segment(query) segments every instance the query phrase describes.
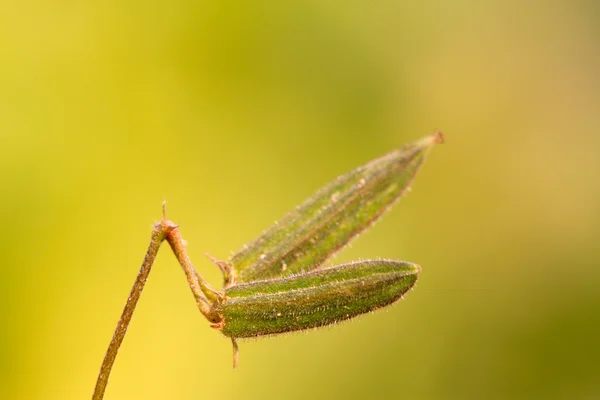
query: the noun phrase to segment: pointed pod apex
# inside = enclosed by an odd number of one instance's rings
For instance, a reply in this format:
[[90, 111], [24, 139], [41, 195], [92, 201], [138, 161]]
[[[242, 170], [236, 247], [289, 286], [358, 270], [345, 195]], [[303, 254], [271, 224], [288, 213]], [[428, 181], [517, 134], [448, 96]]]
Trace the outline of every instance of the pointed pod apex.
[[416, 143], [420, 143], [422, 147], [429, 147], [433, 146], [437, 144], [441, 144], [445, 143], [445, 138], [444, 134], [440, 131], [436, 130], [434, 134], [430, 136], [426, 137], [422, 139], [418, 142]]
[[436, 130], [433, 136], [432, 137], [432, 142], [435, 144], [441, 144], [445, 143], [445, 139], [444, 134], [440, 131]]
[[416, 275], [420, 274], [422, 270], [422, 267], [420, 265], [411, 263], [410, 266], [410, 270]]
[[390, 261], [385, 260], [380, 262], [388, 266], [388, 273], [397, 274], [398, 278], [412, 276], [416, 278], [422, 271], [422, 267], [418, 264], [410, 262], [404, 261]]

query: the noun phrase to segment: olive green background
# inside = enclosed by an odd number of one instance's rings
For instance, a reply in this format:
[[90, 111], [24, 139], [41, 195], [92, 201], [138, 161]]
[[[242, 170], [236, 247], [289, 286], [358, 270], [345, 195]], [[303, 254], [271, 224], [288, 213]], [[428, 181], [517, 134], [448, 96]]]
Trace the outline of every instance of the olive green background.
[[600, 397], [600, 110], [600, 7], [596, 1], [452, 1], [237, 2], [0, 1], [0, 305], [0, 399], [90, 399], [101, 361], [148, 244], [152, 224], [161, 217], [161, 201], [168, 200], [168, 217], [179, 223], [195, 265], [213, 284], [220, 285], [219, 270], [204, 257], [204, 251], [225, 259], [332, 178], [402, 144], [442, 129], [448, 144], [436, 148], [415, 182], [414, 190], [379, 223], [336, 257], [334, 263], [377, 257], [411, 260], [424, 266], [417, 288], [392, 307], [331, 328], [241, 343], [239, 370], [231, 369], [231, 346], [198, 312], [179, 266], [166, 247], [161, 251], [113, 371], [105, 399], [267, 399], [394, 398], [417, 399], [590, 399]]

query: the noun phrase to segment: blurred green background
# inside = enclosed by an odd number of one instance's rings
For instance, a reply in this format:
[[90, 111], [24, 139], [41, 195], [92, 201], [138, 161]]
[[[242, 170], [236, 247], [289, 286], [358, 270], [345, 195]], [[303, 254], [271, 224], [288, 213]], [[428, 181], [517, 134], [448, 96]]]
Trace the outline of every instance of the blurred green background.
[[221, 282], [218, 270], [204, 256], [204, 251], [225, 259], [332, 178], [398, 146], [441, 129], [447, 134], [447, 145], [437, 147], [417, 179], [413, 192], [377, 225], [335, 258], [334, 263], [378, 257], [412, 260], [424, 266], [418, 287], [396, 306], [329, 329], [241, 343], [240, 367], [231, 371], [231, 343], [212, 329], [197, 310], [183, 275], [169, 249], [161, 251], [113, 371], [105, 399], [405, 398], [410, 399], [591, 399], [600, 397], [600, 133], [600, 3], [595, 1], [272, 2], [155, 2], [7, 1], [0, 1], [0, 215], [2, 219], [0, 263], [0, 399], [90, 399], [100, 364], [148, 244], [152, 224], [160, 218], [162, 199], [168, 200], [169, 217], [179, 224], [197, 268], [216, 286]]

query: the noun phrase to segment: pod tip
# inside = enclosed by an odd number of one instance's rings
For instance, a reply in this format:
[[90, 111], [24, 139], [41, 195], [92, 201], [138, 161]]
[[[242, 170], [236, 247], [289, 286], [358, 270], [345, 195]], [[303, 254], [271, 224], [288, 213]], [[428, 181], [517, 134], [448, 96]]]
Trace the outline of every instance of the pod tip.
[[412, 264], [413, 269], [415, 273], [416, 274], [420, 274], [422, 270], [422, 267], [418, 264]]
[[439, 130], [435, 130], [433, 134], [429, 136], [423, 138], [417, 142], [416, 143], [420, 146], [426, 148], [430, 148], [434, 146], [435, 145], [445, 143], [445, 138], [444, 134], [440, 131]]
[[432, 138], [432, 142], [435, 144], [441, 144], [445, 143], [445, 139], [444, 135], [441, 131], [437, 130], [436, 130], [433, 135]]

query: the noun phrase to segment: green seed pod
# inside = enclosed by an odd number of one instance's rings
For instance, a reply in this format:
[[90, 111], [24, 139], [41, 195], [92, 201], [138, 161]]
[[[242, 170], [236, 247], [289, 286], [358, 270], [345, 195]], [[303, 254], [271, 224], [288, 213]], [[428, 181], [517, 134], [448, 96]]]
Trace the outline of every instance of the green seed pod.
[[369, 312], [393, 303], [414, 285], [421, 269], [418, 265], [406, 262], [378, 260], [358, 262], [310, 272], [286, 278], [251, 282], [230, 287], [225, 290], [225, 299], [214, 304], [213, 311], [216, 321], [221, 320], [216, 326], [227, 337], [238, 338], [264, 336], [318, 327], [331, 324]]
[[351, 239], [374, 223], [407, 191], [429, 152], [435, 144], [443, 142], [443, 136], [439, 132], [434, 135], [408, 144], [339, 177], [325, 186], [295, 210], [291, 212], [252, 243], [233, 255], [227, 265], [227, 269], [233, 271], [238, 283], [288, 276], [317, 268], [337, 251], [345, 246]]

